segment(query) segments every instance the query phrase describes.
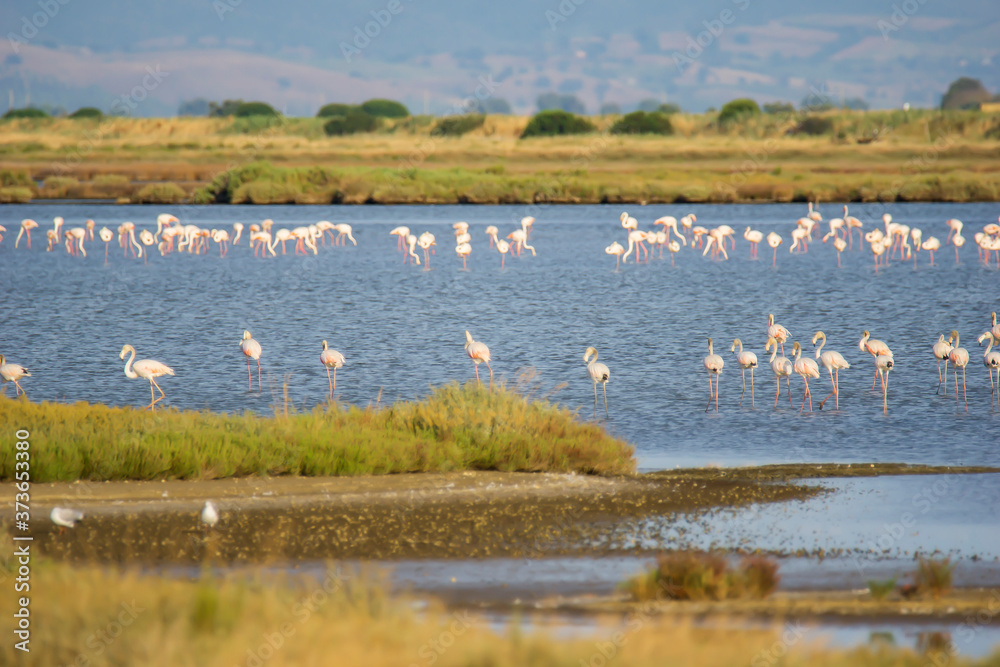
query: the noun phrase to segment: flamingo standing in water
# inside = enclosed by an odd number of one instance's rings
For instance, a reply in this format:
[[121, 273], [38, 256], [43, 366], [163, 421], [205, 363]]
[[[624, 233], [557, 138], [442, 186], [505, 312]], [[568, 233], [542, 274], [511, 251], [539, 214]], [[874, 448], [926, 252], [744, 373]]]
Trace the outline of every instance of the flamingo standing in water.
[[776, 340], [781, 346], [781, 352], [784, 356], [783, 344], [790, 336], [789, 331], [781, 325], [775, 323], [773, 314], [768, 314], [767, 336]]
[[675, 240], [670, 240], [667, 245], [668, 251], [670, 252], [671, 262], [672, 266], [675, 266], [674, 255], [680, 251], [681, 245]]
[[[330, 387], [330, 400], [333, 401], [336, 379], [336, 370], [343, 366], [346, 360], [344, 356], [339, 352], [329, 348], [326, 340], [322, 340], [322, 350], [320, 358], [321, 363], [325, 366], [328, 374], [328, 380]], [[333, 378], [330, 377], [330, 369], [333, 368]]]
[[408, 234], [405, 240], [407, 248], [404, 257], [404, 265], [407, 259], [412, 259], [412, 261], [418, 265], [420, 265], [420, 260], [414, 249], [417, 243], [417, 237], [412, 234]]
[[489, 348], [484, 343], [474, 340], [469, 331], [465, 332], [467, 342], [465, 345], [465, 350], [469, 358], [473, 361], [476, 374], [477, 382], [481, 382], [478, 373], [478, 365], [481, 363], [486, 363], [490, 373], [490, 385], [492, 385], [493, 378], [492, 369], [490, 364], [491, 358], [491, 354]]
[[517, 255], [519, 257], [523, 249], [531, 250], [532, 256], [536, 256], [535, 248], [531, 246], [527, 243], [527, 232], [523, 229], [519, 230], [515, 230], [506, 237], [514, 242], [514, 248]]
[[813, 359], [801, 357], [802, 352], [800, 343], [796, 342], [793, 345], [793, 370], [803, 378], [805, 385], [803, 400], [800, 410], [802, 413], [807, 396], [809, 399], [811, 413], [812, 407], [811, 394], [808, 383], [809, 378], [819, 379], [820, 375], [818, 365]]
[[233, 228], [235, 236], [232, 242], [233, 245], [238, 245], [240, 239], [244, 228], [244, 224], [237, 222], [233, 224]]
[[948, 228], [949, 228], [949, 232], [945, 242], [948, 243], [951, 239], [953, 234], [961, 234], [961, 231], [964, 225], [961, 220], [955, 219], [948, 219], [945, 223]]
[[883, 406], [884, 414], [887, 414], [887, 398], [888, 376], [889, 372], [894, 366], [894, 360], [891, 352], [888, 354], [880, 354], [875, 359], [877, 371], [883, 378]]
[[939, 240], [936, 237], [932, 236], [921, 244], [922, 249], [929, 251], [930, 255], [930, 265], [934, 266], [934, 252], [940, 249], [941, 245]]
[[0, 377], [5, 382], [14, 382], [16, 389], [16, 396], [25, 392], [19, 383], [19, 379], [32, 376], [28, 369], [18, 364], [11, 363], [7, 363], [4, 355], [0, 353]]
[[776, 395], [774, 407], [776, 408], [780, 392], [780, 380], [783, 376], [786, 380], [786, 386], [790, 407], [794, 408], [790, 394], [790, 384], [789, 377], [795, 371], [792, 362], [783, 356], [777, 358], [778, 348], [778, 343], [773, 337], [769, 337], [765, 349], [766, 352], [771, 351], [772, 346], [774, 348], [769, 360], [769, 363], [776, 377]]
[[350, 240], [355, 247], [357, 244], [352, 234], [352, 226], [346, 223], [337, 223], [333, 225], [333, 229], [337, 231], [338, 234], [334, 242], [335, 245], [346, 245], [346, 239]]
[[456, 254], [462, 258], [463, 264], [463, 270], [467, 270], [466, 262], [467, 258], [471, 253], [471, 244], [467, 242], [461, 242], [456, 247]]
[[485, 232], [489, 238], [490, 246], [491, 249], [495, 247], [495, 245], [499, 231], [496, 225], [489, 225], [485, 228]]
[[671, 229], [673, 232], [686, 247], [687, 241], [686, 237], [679, 232], [677, 228], [677, 220], [672, 216], [663, 216], [654, 221], [654, 225], [663, 225], [669, 240]]
[[27, 248], [31, 249], [31, 240], [30, 231], [38, 227], [38, 223], [31, 219], [24, 219], [21, 223], [21, 228], [15, 242], [15, 250], [18, 246], [21, 236], [26, 234], [27, 238]]
[[859, 342], [859, 350], [868, 352], [876, 361], [876, 373], [873, 379], [872, 391], [874, 389], [875, 381], [881, 376], [878, 368], [878, 358], [881, 356], [887, 356], [892, 357], [892, 353], [886, 343], [877, 339], [870, 339], [870, 335], [869, 331], [865, 330], [862, 337]]
[[[645, 256], [647, 260], [649, 252], [644, 243], [647, 237], [646, 232], [637, 230], [632, 230], [628, 236], [628, 248], [623, 257], [623, 261], [627, 263], [627, 257], [632, 253], [633, 249], [637, 248], [645, 252]], [[639, 250], [636, 250], [636, 263], [639, 263]]]
[[[947, 371], [949, 355], [953, 349], [952, 343], [957, 335], [957, 331], [952, 331], [947, 341], [945, 339], [943, 334], [939, 335], [939, 339], [932, 347], [932, 352], [937, 360], [937, 364], [939, 375], [939, 384], [936, 391], [936, 395], [940, 391], [943, 382], [946, 394]], [[944, 372], [942, 380], [941, 362], [944, 361]]]
[[966, 367], [969, 361], [969, 352], [964, 348], [960, 347], [960, 339], [956, 330], [955, 333], [955, 346], [949, 354], [949, 360], [952, 364], [954, 372], [954, 377], [956, 400], [956, 408], [958, 404], [957, 377], [957, 371], [960, 367], [963, 371], [963, 396], [967, 413], [968, 413], [967, 396], [965, 379], [966, 371]]
[[108, 254], [109, 244], [112, 239], [113, 241], [114, 235], [112, 231], [106, 227], [102, 227], [102, 228], [99, 232], [99, 236], [101, 240], [105, 242], [106, 246], [105, 261], [106, 264], [108, 261]]
[[849, 249], [852, 249], [853, 245], [853, 230], [857, 229], [859, 233], [859, 243], [863, 238], [862, 233], [863, 223], [856, 217], [849, 215], [848, 210], [848, 206], [844, 204], [843, 211], [843, 216], [844, 224], [847, 230]]
[[777, 249], [783, 242], [783, 238], [774, 231], [768, 233], [766, 239], [768, 244], [773, 250], [772, 266], [776, 268], [776, 253]]
[[406, 237], [410, 235], [410, 228], [406, 226], [399, 226], [392, 229], [389, 233], [391, 235], [397, 236], [397, 250], [403, 252], [405, 256], [404, 244]]
[[510, 249], [510, 245], [506, 240], [502, 239], [496, 239], [496, 249], [501, 256], [501, 269], [505, 268], [505, 258]]
[[952, 244], [954, 245], [955, 249], [956, 265], [959, 264], [959, 249], [963, 247], [965, 243], [965, 238], [960, 233], [956, 233], [952, 240]]
[[435, 236], [429, 232], [424, 232], [417, 238], [417, 245], [423, 249], [424, 257], [424, 264], [425, 270], [429, 270], [429, 252], [432, 246], [436, 246]]
[[[995, 337], [991, 331], [985, 331], [978, 339], [979, 344], [982, 345], [983, 341], [987, 341], [987, 347], [983, 356], [983, 362], [990, 375], [991, 389], [991, 411], [993, 403], [993, 396], [997, 396], [998, 404], [998, 408], [1000, 408], [1000, 352], [990, 350], [995, 345], [1000, 344], [1000, 340]], [[993, 376], [995, 370], [998, 374], [996, 383]]]
[[743, 236], [751, 245], [750, 259], [754, 260], [758, 258], [758, 245], [763, 239], [763, 233], [758, 230], [752, 230], [750, 226], [747, 226]]
[[[594, 385], [594, 415], [596, 419], [597, 395], [597, 383], [602, 383], [604, 391], [604, 399], [606, 411], [606, 417], [608, 417], [607, 399], [606, 392], [606, 385], [609, 379], [609, 370], [606, 365], [597, 361], [599, 355], [595, 347], [588, 347], [585, 351], [583, 358], [584, 362], [587, 363], [587, 369]], [[593, 361], [589, 361], [591, 356], [593, 356]]]
[[526, 240], [530, 235], [531, 231], [532, 231], [535, 218], [531, 216], [525, 216], [520, 220], [520, 224], [525, 234]]
[[846, 360], [839, 352], [833, 351], [821, 352], [826, 343], [826, 337], [825, 333], [821, 331], [817, 331], [812, 338], [812, 342], [815, 346], [818, 339], [822, 342], [815, 348], [815, 356], [828, 371], [830, 375], [833, 391], [819, 403], [822, 411], [824, 403], [832, 396], [835, 396], [835, 409], [839, 410], [839, 370], [844, 369], [849, 369], [850, 365]]
[[[161, 362], [149, 359], [135, 361], [136, 351], [132, 345], [126, 343], [120, 353], [120, 359], [124, 359], [127, 354], [132, 353], [125, 365], [124, 372], [127, 377], [133, 379], [140, 377], [149, 380], [151, 393], [151, 402], [147, 409], [155, 410], [155, 403], [166, 397], [155, 378], [167, 375], [174, 376], [173, 370]], [[160, 391], [161, 395], [160, 399], [155, 399], [154, 386]]]
[[[713, 396], [716, 404], [716, 411], [718, 411], [719, 378], [724, 365], [724, 361], [721, 356], [714, 353], [713, 348], [713, 342], [712, 338], [708, 338], [708, 348], [709, 354], [703, 358], [703, 362], [704, 368], [708, 371], [710, 387], [710, 398], [705, 410], [706, 412], [711, 407]], [[714, 394], [712, 387], [712, 374], [716, 376]]]
[[625, 250], [616, 240], [610, 245], [605, 248], [606, 255], [607, 254], [616, 256], [616, 267], [615, 271], [618, 272], [621, 258]]
[[834, 245], [837, 255], [838, 268], [842, 267], [841, 266], [841, 253], [847, 248], [847, 244], [842, 238], [838, 237], [834, 239]]
[[140, 231], [139, 238], [141, 242], [145, 247], [145, 249], [140, 249], [140, 254], [142, 254], [144, 259], [144, 264], [149, 262], [148, 261], [149, 248], [157, 243], [152, 233], [145, 229]]
[[259, 359], [261, 355], [262, 351], [261, 345], [253, 338], [248, 330], [245, 330], [240, 344], [241, 351], [245, 356], [247, 361], [248, 375], [248, 391], [252, 391], [250, 368], [250, 358], [254, 359], [257, 363], [258, 367], [258, 390], [260, 393], [260, 379], [261, 369]]
[[754, 377], [753, 373], [754, 369], [758, 367], [758, 361], [755, 353], [743, 350], [743, 345], [740, 339], [735, 338], [732, 345], [731, 351], [736, 353], [737, 363], [741, 368], [743, 388], [742, 388], [740, 405], [742, 406], [745, 390], [745, 373], [748, 368], [751, 372], [752, 407], [755, 407]]

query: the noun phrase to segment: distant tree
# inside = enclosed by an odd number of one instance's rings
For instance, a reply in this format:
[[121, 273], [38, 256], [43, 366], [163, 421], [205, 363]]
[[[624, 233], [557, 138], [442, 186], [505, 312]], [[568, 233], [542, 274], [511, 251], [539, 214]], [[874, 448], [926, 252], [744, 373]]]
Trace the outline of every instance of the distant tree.
[[596, 127], [586, 119], [569, 112], [559, 109], [552, 109], [539, 112], [532, 117], [522, 134], [521, 138], [540, 136], [550, 136], [580, 134], [595, 131]]
[[950, 84], [949, 88], [942, 98], [941, 109], [961, 109], [978, 108], [980, 103], [990, 101], [991, 96], [979, 80], [966, 77], [961, 77]]
[[324, 124], [324, 130], [327, 135], [332, 136], [339, 136], [356, 133], [371, 132], [378, 128], [379, 122], [378, 118], [366, 112], [360, 108], [350, 110], [344, 117], [336, 116]]
[[321, 107], [317, 113], [317, 117], [329, 117], [338, 116], [345, 117], [350, 111], [361, 108], [357, 105], [355, 105], [340, 103], [330, 103]]
[[178, 108], [178, 116], [208, 116], [210, 112], [210, 104], [208, 100], [204, 98], [198, 98], [181, 102]]
[[831, 133], [833, 130], [833, 122], [831, 118], [820, 116], [808, 116], [800, 121], [796, 127], [789, 132], [792, 134], [803, 134], [813, 136], [817, 136]]
[[790, 114], [796, 112], [793, 104], [789, 102], [772, 102], [770, 103], [765, 103], [762, 108], [763, 112], [767, 114]]
[[72, 119], [102, 119], [104, 116], [103, 112], [99, 109], [94, 107], [83, 107], [70, 114], [68, 117]]
[[366, 113], [375, 117], [398, 118], [404, 118], [410, 116], [409, 111], [406, 106], [399, 102], [386, 99], [373, 99], [365, 102], [360, 105], [361, 109]]
[[232, 115], [239, 117], [262, 116], [278, 116], [279, 114], [272, 106], [267, 103], [256, 101], [245, 102], [237, 106]]
[[637, 104], [636, 109], [637, 111], [650, 112], [657, 111], [661, 105], [661, 101], [653, 98], [647, 98], [642, 100]]
[[635, 111], [624, 116], [613, 125], [610, 132], [614, 134], [654, 134], [669, 135], [673, 133], [673, 128], [669, 116], [663, 112], [655, 111], [649, 113], [642, 111]]
[[821, 95], [816, 93], [810, 93], [801, 101], [799, 106], [800, 110], [811, 112], [818, 112], [832, 110], [835, 106], [828, 96]]
[[599, 112], [600, 115], [620, 115], [622, 112], [621, 106], [619, 104], [612, 102], [606, 102], [601, 105]]
[[856, 97], [848, 98], [843, 102], [842, 107], [846, 109], [866, 111], [869, 110], [870, 106], [864, 98]]
[[509, 103], [504, 98], [495, 98], [491, 97], [483, 100], [477, 100], [475, 105], [473, 106], [472, 111], [482, 114], [509, 115], [513, 112]]
[[209, 111], [208, 115], [214, 117], [220, 117], [233, 116], [240, 105], [244, 104], [243, 99], [237, 99], [235, 100], [225, 100], [221, 103], [213, 102], [209, 102]]
[[40, 109], [32, 107], [26, 107], [28, 108], [12, 109], [8, 111], [3, 115], [2, 119], [40, 118], [49, 118], [50, 114]]
[[562, 94], [554, 92], [540, 94], [536, 101], [539, 111], [560, 110], [575, 114], [582, 115], [586, 113], [585, 105], [576, 95], [570, 94]]
[[682, 110], [678, 104], [674, 103], [664, 103], [660, 104], [656, 111], [669, 115], [682, 112]]
[[756, 101], [749, 98], [740, 98], [731, 101], [725, 104], [720, 111], [717, 122], [721, 125], [740, 120], [762, 113]]
[[443, 136], [460, 136], [468, 132], [478, 128], [484, 124], [485, 118], [485, 114], [465, 114], [445, 117], [437, 121], [433, 130], [433, 134]]

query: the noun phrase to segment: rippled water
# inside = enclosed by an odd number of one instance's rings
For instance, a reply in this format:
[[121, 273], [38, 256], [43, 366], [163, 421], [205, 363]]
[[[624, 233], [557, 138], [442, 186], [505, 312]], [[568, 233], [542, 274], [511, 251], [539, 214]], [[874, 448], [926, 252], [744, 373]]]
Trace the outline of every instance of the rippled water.
[[[59, 214], [73, 227], [89, 217], [113, 229], [124, 219], [153, 230], [160, 208], [63, 203], [0, 207], [0, 223], [9, 229], [0, 248], [0, 351], [34, 372], [23, 384], [32, 399], [144, 405], [149, 385], [125, 378], [117, 353], [125, 342], [136, 346], [139, 358], [159, 358], [178, 373], [161, 381], [169, 406], [227, 411], [250, 409], [268, 413], [285, 380], [295, 405], [308, 407], [323, 400], [328, 388], [319, 353], [323, 338], [347, 357], [336, 387], [340, 400], [357, 405], [420, 397], [431, 386], [474, 376], [463, 350], [465, 328], [491, 347], [496, 374], [512, 382], [523, 368], [534, 368], [539, 394], [568, 383], [554, 398], [590, 416], [594, 394], [581, 355], [592, 344], [610, 367], [608, 428], [636, 445], [644, 469], [710, 463], [873, 460], [1000, 465], [996, 413], [989, 410], [990, 386], [975, 338], [989, 327], [989, 313], [1000, 308], [1000, 271], [978, 264], [970, 233], [997, 217], [995, 204], [927, 204], [850, 207], [869, 229], [882, 213], [945, 239], [945, 218], [962, 218], [969, 238], [957, 266], [951, 246], [939, 253], [934, 268], [924, 252], [914, 264], [899, 261], [875, 275], [870, 252], [845, 253], [839, 270], [832, 244], [815, 243], [806, 255], [789, 255], [787, 235], [803, 205], [627, 207], [647, 229], [658, 215], [696, 213], [699, 224], [776, 230], [787, 237], [773, 270], [766, 246], [755, 262], [741, 237], [728, 262], [713, 262], [686, 248], [672, 267], [668, 258], [616, 268], [603, 248], [614, 240], [625, 243], [617, 206], [470, 207], [184, 207], [172, 209], [183, 221], [213, 228], [273, 218], [277, 229], [326, 219], [353, 224], [358, 247], [321, 248], [319, 255], [253, 259], [244, 239], [228, 256], [179, 254], [124, 260], [114, 241], [107, 265], [101, 241], [88, 243], [88, 259], [45, 251], [44, 231]], [[841, 410], [799, 415], [803, 380], [792, 378], [794, 411], [784, 395], [774, 410], [774, 381], [762, 352], [769, 311], [809, 350], [812, 333], [821, 328], [854, 366], [841, 374]], [[930, 347], [939, 334], [956, 328], [972, 358], [968, 374], [969, 415], [957, 410], [954, 396], [936, 396], [937, 374]], [[488, 223], [510, 232], [526, 213], [538, 218], [531, 238], [538, 257], [508, 258], [504, 271], [482, 232]], [[882, 416], [881, 393], [870, 391], [874, 364], [856, 345], [864, 328], [893, 347], [897, 364], [890, 377], [888, 416]], [[429, 272], [404, 264], [388, 229], [401, 224], [435, 233], [439, 244]], [[739, 370], [727, 348], [737, 336], [760, 357], [756, 410], [739, 406]], [[726, 360], [719, 413], [706, 413], [707, 381], [701, 362], [709, 335]], [[247, 327], [263, 345], [264, 392], [247, 393], [246, 365], [237, 343]], [[451, 223], [468, 220], [474, 244], [467, 272], [452, 250]], [[12, 247], [22, 217], [41, 221], [30, 252]], [[825, 376], [813, 390], [817, 404], [830, 390]], [[840, 206], [825, 205], [824, 216], [840, 215]]]

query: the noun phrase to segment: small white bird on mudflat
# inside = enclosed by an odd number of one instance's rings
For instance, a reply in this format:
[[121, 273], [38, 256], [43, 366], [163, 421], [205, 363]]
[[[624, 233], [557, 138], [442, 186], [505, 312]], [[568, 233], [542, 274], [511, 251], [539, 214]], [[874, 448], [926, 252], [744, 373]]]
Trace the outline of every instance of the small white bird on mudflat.
[[65, 528], [74, 528], [76, 523], [84, 518], [84, 513], [78, 510], [58, 507], [54, 507], [50, 513], [50, 519], [56, 525]]
[[208, 528], [212, 528], [219, 522], [219, 514], [217, 509], [213, 502], [209, 500], [210, 501], [206, 501], [200, 516], [201, 523]]

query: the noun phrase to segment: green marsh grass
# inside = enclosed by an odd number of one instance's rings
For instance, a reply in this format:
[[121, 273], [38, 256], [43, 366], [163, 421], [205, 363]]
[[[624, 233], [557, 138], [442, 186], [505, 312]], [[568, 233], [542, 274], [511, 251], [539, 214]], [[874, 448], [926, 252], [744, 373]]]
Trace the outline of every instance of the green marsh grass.
[[780, 579], [777, 573], [778, 566], [774, 561], [761, 557], [745, 558], [738, 568], [732, 568], [724, 555], [689, 551], [681, 551], [658, 555], [656, 566], [648, 572], [629, 579], [622, 587], [638, 601], [658, 599], [693, 600], [764, 599], [775, 590]]
[[[424, 400], [361, 408], [339, 404], [320, 406], [306, 412], [297, 412], [286, 405], [275, 409], [275, 417], [247, 413], [235, 415], [198, 411], [159, 410], [155, 412], [87, 404], [32, 403], [26, 400], [0, 399], [0, 422], [30, 430], [32, 481], [202, 479], [257, 475], [351, 475], [460, 470], [546, 471], [610, 475], [634, 472], [633, 448], [608, 434], [598, 425], [579, 421], [573, 412], [544, 400], [533, 400], [500, 385], [489, 389], [473, 382], [462, 387], [455, 383], [434, 389]], [[13, 430], [0, 434], [0, 481], [14, 479]]]

